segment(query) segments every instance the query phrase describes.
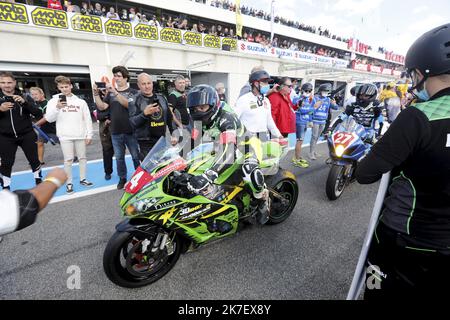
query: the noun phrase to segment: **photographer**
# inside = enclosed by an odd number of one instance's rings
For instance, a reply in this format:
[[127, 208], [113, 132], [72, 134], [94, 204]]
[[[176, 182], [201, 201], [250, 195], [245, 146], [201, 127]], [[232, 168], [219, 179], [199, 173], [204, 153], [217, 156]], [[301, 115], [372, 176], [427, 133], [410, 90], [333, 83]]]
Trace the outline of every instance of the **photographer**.
[[[153, 147], [160, 137], [165, 136], [167, 128], [172, 134], [173, 130], [172, 123], [173, 120], [172, 113], [169, 108], [168, 103], [165, 97], [161, 95], [153, 93], [153, 84], [151, 76], [146, 73], [141, 73], [137, 79], [140, 92], [129, 105], [130, 123], [134, 130], [139, 144], [141, 160], [143, 160], [148, 153]], [[178, 139], [173, 138], [171, 143], [176, 143]]]
[[0, 173], [3, 177], [3, 189], [10, 189], [12, 168], [14, 164], [17, 148], [20, 146], [29, 162], [37, 185], [41, 182], [41, 164], [38, 157], [37, 147], [36, 143], [37, 137], [32, 127], [31, 114], [37, 117], [43, 116], [41, 111], [32, 105], [22, 97], [21, 93], [16, 88], [16, 81], [13, 75], [8, 72], [0, 72], [0, 158], [1, 160]]
[[[135, 169], [139, 166], [139, 153], [138, 144], [134, 135], [129, 119], [129, 103], [137, 93], [137, 90], [130, 88], [128, 83], [129, 79], [129, 74], [127, 69], [122, 66], [117, 66], [112, 69], [113, 76], [117, 86], [117, 90], [110, 84], [98, 82], [94, 85], [94, 92], [95, 102], [99, 110], [109, 110], [110, 124], [109, 122], [112, 143], [116, 159], [117, 171], [120, 179], [116, 189], [122, 190], [127, 180], [127, 168], [125, 158], [125, 152], [127, 147], [131, 155]], [[99, 84], [102, 88], [98, 88]], [[107, 174], [104, 178], [108, 178]]]

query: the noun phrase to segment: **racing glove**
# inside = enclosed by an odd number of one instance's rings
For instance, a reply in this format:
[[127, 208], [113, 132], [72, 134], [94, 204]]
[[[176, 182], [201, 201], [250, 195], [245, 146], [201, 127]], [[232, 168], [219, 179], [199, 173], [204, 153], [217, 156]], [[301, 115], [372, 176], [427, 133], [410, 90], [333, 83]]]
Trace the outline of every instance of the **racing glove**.
[[209, 186], [214, 183], [214, 182], [218, 177], [218, 173], [213, 170], [209, 169], [208, 169], [201, 175], [192, 177], [189, 181], [187, 185], [188, 190], [197, 194], [201, 194], [203, 195], [207, 193], [208, 193]]

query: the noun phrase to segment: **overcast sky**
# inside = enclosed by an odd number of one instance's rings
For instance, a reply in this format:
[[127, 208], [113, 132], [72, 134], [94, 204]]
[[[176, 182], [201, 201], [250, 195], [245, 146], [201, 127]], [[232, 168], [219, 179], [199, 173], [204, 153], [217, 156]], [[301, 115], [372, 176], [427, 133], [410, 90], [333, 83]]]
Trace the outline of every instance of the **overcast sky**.
[[[405, 55], [409, 47], [420, 35], [433, 28], [446, 23], [450, 23], [450, 0], [399, 0], [395, 1], [383, 0], [336, 0], [332, 1], [326, 0], [275, 0], [275, 15], [281, 16], [311, 25], [327, 27], [332, 33], [345, 37], [351, 37], [355, 35], [361, 41], [372, 46], [376, 51], [380, 45], [399, 54]], [[241, 0], [241, 4], [270, 12], [271, 0]]]

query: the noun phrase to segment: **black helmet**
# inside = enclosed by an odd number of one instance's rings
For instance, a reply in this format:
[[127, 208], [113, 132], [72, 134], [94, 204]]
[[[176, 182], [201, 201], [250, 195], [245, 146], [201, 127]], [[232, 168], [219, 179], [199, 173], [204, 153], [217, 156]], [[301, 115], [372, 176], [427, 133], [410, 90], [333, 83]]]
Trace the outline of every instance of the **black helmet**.
[[256, 81], [268, 80], [267, 81], [267, 82], [272, 83], [273, 81], [270, 77], [270, 75], [264, 70], [262, 70], [258, 71], [252, 72], [249, 78], [249, 83], [252, 84]]
[[360, 86], [355, 86], [351, 88], [350, 92], [352, 96], [355, 96], [357, 91], [359, 87]]
[[[191, 117], [195, 121], [201, 121], [205, 125], [209, 125], [214, 119], [219, 111], [220, 101], [217, 91], [211, 86], [207, 85], [197, 85], [190, 90], [187, 96], [186, 104], [189, 109]], [[195, 106], [207, 105], [211, 106], [207, 111], [201, 112], [195, 110]]]
[[[378, 90], [376, 86], [373, 84], [368, 83], [370, 84], [364, 84], [358, 87], [356, 91], [357, 104], [364, 107], [367, 107], [370, 103], [375, 101], [378, 94]], [[369, 97], [370, 98], [362, 99], [359, 96], [361, 95], [365, 95]]]
[[449, 23], [428, 31], [415, 41], [408, 51], [405, 58], [405, 66], [410, 74], [413, 69], [418, 69], [424, 75], [425, 79], [431, 76], [436, 76], [450, 72], [450, 23]]
[[326, 84], [321, 84], [318, 89], [318, 91], [319, 93], [324, 91], [331, 92], [332, 90], [332, 85], [329, 83], [324, 83]]
[[312, 91], [313, 89], [313, 85], [310, 83], [306, 83], [302, 85], [301, 90], [301, 91], [305, 92], [306, 91]]

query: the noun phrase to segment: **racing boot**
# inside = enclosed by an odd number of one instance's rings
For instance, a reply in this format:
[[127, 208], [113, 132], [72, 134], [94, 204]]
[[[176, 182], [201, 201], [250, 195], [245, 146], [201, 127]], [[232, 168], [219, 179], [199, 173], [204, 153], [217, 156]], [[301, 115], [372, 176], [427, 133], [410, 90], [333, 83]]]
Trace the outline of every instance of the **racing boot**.
[[256, 199], [257, 203], [257, 210], [255, 215], [255, 219], [257, 223], [262, 225], [263, 224], [267, 223], [269, 221], [270, 211], [270, 202], [269, 191], [266, 187], [258, 194], [254, 195]]

